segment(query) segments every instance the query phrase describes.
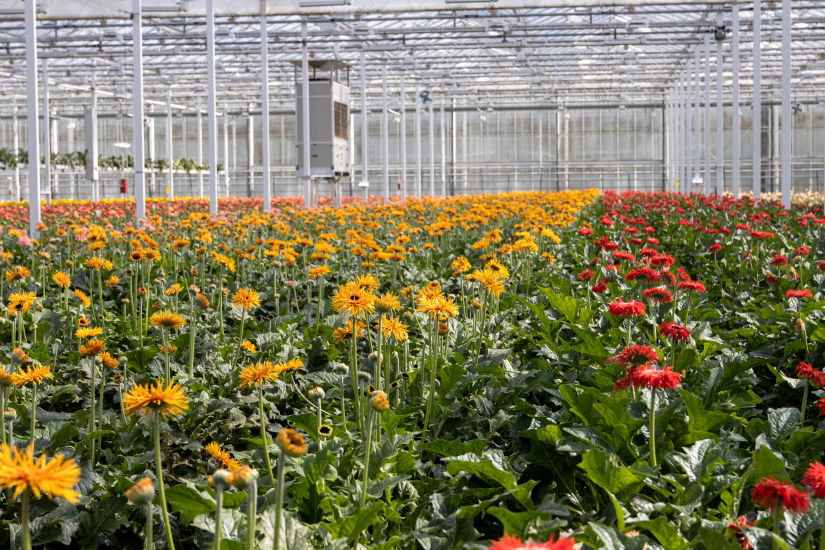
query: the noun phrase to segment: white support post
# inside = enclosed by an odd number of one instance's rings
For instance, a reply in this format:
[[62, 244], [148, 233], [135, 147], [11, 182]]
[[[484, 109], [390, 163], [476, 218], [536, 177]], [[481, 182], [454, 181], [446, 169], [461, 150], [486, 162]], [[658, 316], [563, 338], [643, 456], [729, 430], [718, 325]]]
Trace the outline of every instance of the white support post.
[[421, 143], [421, 120], [420, 97], [420, 86], [416, 84], [415, 91], [415, 147], [416, 169], [415, 175], [416, 189], [416, 196], [420, 198], [423, 194], [422, 169], [422, 161], [421, 156], [422, 152]]
[[704, 90], [704, 182], [704, 195], [710, 195], [710, 175], [711, 171], [710, 154], [710, 34], [704, 35], [704, 55], [705, 59]]
[[247, 188], [252, 190], [254, 181], [254, 173], [253, 169], [254, 165], [254, 128], [253, 105], [249, 103], [248, 108], [247, 133], [248, 165], [248, 171]]
[[167, 88], [167, 109], [166, 132], [166, 156], [168, 164], [167, 183], [167, 195], [169, 200], [173, 200], [175, 196], [174, 191], [174, 182], [173, 167], [174, 163], [173, 152], [173, 131], [172, 108], [172, 95], [171, 88]]
[[141, 0], [133, 0], [132, 20], [133, 26], [133, 113], [133, 139], [134, 187], [136, 207], [136, 218], [138, 222], [142, 221], [146, 215], [145, 203], [144, 142], [143, 122], [144, 118], [143, 91], [142, 42], [142, 27]]
[[307, 23], [302, 21], [302, 88], [303, 92], [302, 97], [302, 148], [303, 166], [304, 170], [303, 175], [304, 207], [309, 208], [312, 202], [311, 191], [311, 176], [310, 135], [309, 94], [310, 96], [309, 83], [308, 49], [307, 38]]
[[[12, 124], [13, 144], [13, 154], [17, 157], [20, 148], [19, 135], [18, 106], [15, 104], [13, 108]], [[16, 202], [21, 202], [21, 196], [20, 160], [18, 157], [14, 167], [13, 185], [14, 183], [14, 194]], [[9, 194], [12, 195], [11, 191]]]
[[761, 0], [753, 0], [753, 96], [752, 100], [753, 116], [753, 138], [752, 147], [753, 177], [752, 182], [754, 199], [759, 199], [761, 195], [761, 159], [762, 155], [761, 146], [761, 123], [762, 119], [761, 110], [761, 42]]
[[[156, 154], [155, 131], [154, 119], [151, 115], [146, 117], [146, 121], [148, 133], [147, 139], [148, 151], [148, 157], [153, 163], [156, 159]], [[149, 175], [149, 196], [154, 197], [157, 195], [156, 190], [156, 174], [153, 166]], [[150, 104], [149, 109], [150, 114], [154, 111], [154, 106]]]
[[739, 74], [740, 52], [739, 53], [740, 42], [739, 7], [738, 3], [734, 1], [732, 16], [733, 35], [732, 40], [732, 69], [733, 73], [732, 102], [732, 184], [734, 197], [738, 199], [741, 191], [740, 158], [741, 145], [740, 142], [740, 117], [739, 110], [740, 104], [739, 95], [740, 89]]
[[365, 202], [368, 198], [369, 192], [368, 165], [368, 120], [367, 101], [366, 58], [366, 53], [362, 50], [360, 54], [361, 92], [361, 168], [362, 178], [359, 184], [363, 189], [363, 198]]
[[389, 172], [389, 147], [388, 114], [387, 81], [387, 71], [386, 62], [383, 62], [381, 71], [382, 77], [382, 101], [381, 124], [381, 139], [382, 169], [382, 186], [384, 202], [388, 204], [390, 197]]
[[693, 158], [694, 149], [692, 140], [693, 136], [692, 121], [693, 123], [693, 105], [692, 101], [693, 95], [693, 80], [690, 71], [690, 59], [686, 68], [686, 73], [684, 77], [685, 87], [685, 102], [686, 106], [685, 115], [685, 121], [686, 125], [685, 134], [685, 141], [686, 163], [684, 173], [685, 177], [684, 186], [684, 191], [689, 194], [692, 190], [692, 180]]
[[269, 113], [270, 109], [268, 83], [268, 34], [266, 10], [266, 4], [265, 0], [261, 4], [260, 30], [261, 48], [262, 114], [261, 122], [262, 148], [263, 206], [263, 212], [271, 212], [271, 200], [272, 196], [271, 187], [270, 131]]
[[[196, 105], [197, 111], [197, 160], [199, 165], [203, 165], [203, 135], [202, 112], [202, 104], [199, 98]], [[204, 189], [204, 185], [203, 170], [198, 169], [199, 196], [200, 200], [205, 198]]]
[[445, 120], [445, 112], [443, 103], [440, 107], [440, 123], [441, 161], [441, 196], [444, 197], [447, 195], [446, 188], [446, 138], [445, 129], [446, 125]]
[[677, 147], [678, 169], [679, 186], [674, 191], [681, 191], [685, 184], [685, 161], [686, 157], [685, 150], [685, 139], [684, 101], [683, 82], [681, 77], [676, 83], [677, 111], [677, 136], [676, 143]]
[[36, 0], [26, 0], [25, 5], [26, 78], [27, 82], [27, 122], [29, 182], [29, 234], [31, 238], [37, 237], [37, 225], [40, 221], [39, 143], [37, 99], [38, 95], [37, 74]]
[[229, 189], [229, 172], [230, 168], [229, 157], [229, 117], [228, 106], [224, 106], [223, 143], [223, 153], [224, 175], [225, 198], [230, 196]]
[[406, 128], [406, 107], [405, 88], [404, 75], [401, 73], [399, 82], [400, 90], [400, 126], [399, 130], [400, 136], [400, 152], [401, 174], [400, 180], [401, 190], [401, 198], [406, 201], [407, 195], [407, 188], [406, 183], [407, 173]]
[[[694, 158], [693, 179], [699, 179], [701, 170], [702, 149], [700, 132], [702, 120], [702, 112], [700, 100], [700, 57], [699, 48], [694, 49], [694, 80], [693, 95], [694, 107], [694, 144]], [[704, 189], [692, 189], [693, 192], [702, 192]]]
[[433, 106], [432, 100], [429, 105], [429, 149], [430, 171], [430, 196], [435, 196], [436, 192], [435, 185], [435, 161], [434, 126], [435, 122]]
[[53, 186], [52, 188], [51, 165], [51, 128], [49, 98], [48, 73], [48, 61], [45, 57], [42, 62], [43, 66], [43, 134], [44, 176], [45, 193], [47, 196], [47, 204], [51, 205]]
[[209, 152], [208, 156], [209, 162], [209, 194], [210, 214], [214, 215], [218, 214], [218, 202], [217, 183], [218, 179], [217, 168], [217, 136], [218, 130], [217, 126], [216, 109], [215, 29], [214, 0], [207, 0], [207, 59], [208, 115], [208, 142]]
[[782, 60], [781, 83], [781, 135], [780, 139], [781, 157], [781, 181], [782, 203], [785, 208], [791, 208], [791, 178], [792, 174], [791, 157], [791, 135], [792, 123], [791, 100], [791, 12], [791, 0], [782, 0]]
[[722, 87], [723, 81], [723, 57], [722, 42], [717, 40], [716, 49], [716, 148], [716, 194], [721, 196], [724, 191], [724, 132]]
[[[457, 132], [456, 128], [457, 124], [456, 101], [454, 97], [451, 100], [451, 113], [450, 117], [451, 121], [451, 150], [452, 178], [451, 195], [456, 195], [457, 179], [458, 175], [456, 157], [457, 159]], [[541, 136], [539, 137], [540, 148], [541, 150]], [[541, 116], [539, 119], [541, 129]], [[541, 152], [540, 154], [540, 167], [541, 165]]]

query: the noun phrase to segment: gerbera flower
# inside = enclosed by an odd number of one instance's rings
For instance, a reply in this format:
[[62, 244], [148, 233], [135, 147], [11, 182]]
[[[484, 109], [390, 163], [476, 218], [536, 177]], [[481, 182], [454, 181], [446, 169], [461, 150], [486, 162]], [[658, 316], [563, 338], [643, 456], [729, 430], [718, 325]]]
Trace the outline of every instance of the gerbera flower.
[[184, 319], [181, 315], [165, 310], [153, 314], [150, 318], [150, 323], [154, 326], [174, 330], [184, 325], [185, 323]]
[[183, 388], [174, 382], [164, 388], [162, 380], [157, 380], [154, 386], [136, 384], [124, 395], [123, 404], [125, 412], [131, 415], [139, 414], [146, 416], [153, 414], [159, 414], [165, 418], [169, 418], [177, 415], [188, 409], [188, 399]]
[[673, 297], [669, 290], [663, 287], [655, 287], [643, 291], [643, 297], [649, 299], [658, 303], [663, 304], [672, 302]]
[[770, 259], [769, 263], [773, 266], [783, 266], [787, 265], [788, 261], [787, 257], [783, 255], [778, 255]]
[[588, 281], [592, 279], [595, 274], [592, 270], [586, 269], [581, 272], [577, 275], [577, 279], [581, 281]]
[[357, 318], [364, 318], [375, 311], [375, 307], [374, 303], [375, 299], [374, 295], [367, 292], [355, 281], [340, 286], [333, 297], [332, 304], [335, 311], [340, 313], [345, 312], [351, 316]]
[[659, 327], [659, 334], [665, 337], [668, 337], [675, 341], [685, 341], [689, 340], [691, 334], [689, 328], [674, 322], [663, 322]]
[[28, 369], [22, 369], [11, 376], [13, 384], [18, 387], [30, 383], [37, 385], [43, 382], [44, 380], [53, 378], [50, 366], [41, 365], [39, 366], [29, 366]]
[[73, 293], [82, 303], [87, 308], [91, 306], [91, 301], [87, 295], [80, 289], [75, 288], [77, 289], [73, 289]]
[[244, 340], [240, 345], [243, 350], [251, 354], [257, 353], [256, 352], [256, 348], [254, 344], [250, 341], [248, 340]]
[[811, 291], [807, 289], [799, 290], [795, 290], [791, 289], [786, 292], [786, 298], [808, 298], [812, 297]]
[[631, 384], [636, 387], [644, 387], [654, 389], [674, 389], [680, 385], [682, 377], [681, 373], [672, 370], [672, 366], [665, 367], [658, 369], [648, 366], [634, 370], [629, 375]]
[[95, 338], [94, 338], [84, 343], [80, 348], [80, 353], [85, 356], [91, 356], [96, 355], [101, 352], [105, 349], [105, 341]]
[[382, 331], [384, 336], [388, 337], [392, 336], [397, 342], [405, 341], [408, 337], [408, 325], [402, 323], [400, 319], [396, 317], [390, 317], [382, 316]]
[[363, 274], [355, 279], [354, 284], [363, 289], [373, 292], [378, 289], [379, 285], [378, 279], [374, 276], [370, 274]]
[[631, 281], [639, 279], [649, 283], [659, 281], [661, 277], [658, 271], [648, 267], [644, 267], [631, 270], [625, 277], [626, 281]]
[[264, 381], [276, 381], [280, 375], [280, 372], [276, 372], [274, 364], [269, 361], [263, 361], [247, 366], [239, 375], [240, 381], [239, 385], [242, 387], [247, 387], [255, 385], [261, 386]]
[[609, 304], [608, 309], [609, 313], [618, 317], [626, 317], [635, 316], [639, 317], [644, 315], [646, 310], [644, 302], [629, 301], [625, 302], [620, 297], [619, 299]]
[[552, 534], [546, 542], [540, 542], [522, 541], [521, 539], [505, 534], [502, 538], [492, 543], [487, 550], [574, 550], [576, 541], [571, 538], [560, 536], [556, 538]]
[[503, 279], [499, 272], [491, 269], [485, 269], [480, 271], [478, 270], [472, 274], [473, 278], [481, 284], [487, 292], [497, 298], [501, 295], [505, 288]]
[[681, 281], [677, 286], [678, 289], [683, 290], [687, 290], [692, 292], [701, 293], [705, 293], [705, 288], [704, 284], [698, 281]]
[[34, 292], [21, 292], [17, 293], [11, 293], [8, 300], [8, 311], [16, 313], [25, 313], [33, 306], [36, 300], [36, 296]]
[[103, 365], [112, 370], [118, 367], [120, 364], [119, 360], [113, 356], [108, 352], [100, 352], [96, 357]]
[[818, 498], [825, 498], [825, 465], [818, 461], [810, 464], [801, 482], [804, 485], [810, 487], [814, 495]]
[[11, 283], [16, 280], [25, 278], [30, 277], [31, 273], [29, 269], [23, 266], [17, 266], [12, 269], [6, 272], [6, 283]]
[[313, 279], [321, 277], [331, 272], [331, 269], [326, 265], [319, 266], [310, 268], [309, 273], [309, 279]]
[[792, 483], [778, 480], [771, 476], [762, 478], [751, 490], [751, 495], [754, 502], [759, 506], [771, 511], [775, 510], [777, 505], [793, 513], [806, 512], [809, 504], [809, 493], [807, 492], [798, 490]]
[[744, 534], [742, 530], [743, 527], [751, 527], [755, 524], [755, 520], [748, 520], [747, 516], [743, 515], [735, 520], [731, 520], [727, 526], [727, 530], [733, 531], [740, 546], [740, 550], [751, 550], [752, 546]]
[[401, 304], [399, 298], [391, 292], [388, 292], [375, 300], [375, 306], [376, 310], [383, 313], [393, 311], [399, 311], [401, 308]]
[[205, 446], [205, 450], [214, 458], [221, 462], [224, 467], [231, 472], [238, 470], [242, 465], [240, 461], [231, 457], [230, 453], [221, 447], [218, 443], [214, 441]]
[[177, 294], [181, 292], [183, 289], [182, 285], [175, 283], [164, 291], [165, 296], [172, 296]]
[[617, 363], [625, 365], [641, 365], [650, 362], [658, 363], [659, 359], [658, 353], [652, 346], [634, 344], [625, 348], [622, 352], [609, 358], [606, 362], [608, 364]]
[[4, 443], [0, 448], [0, 489], [14, 489], [13, 498], [16, 498], [26, 490], [30, 490], [37, 499], [43, 494], [50, 498], [59, 497], [76, 504], [81, 495], [74, 488], [79, 479], [81, 471], [72, 460], [66, 460], [61, 453], [48, 460], [45, 454], [35, 460], [33, 456], [33, 444], [24, 450], [10, 447]]
[[614, 251], [613, 256], [614, 260], [626, 260], [631, 263], [635, 262], [635, 256], [630, 253], [622, 251]]
[[95, 271], [110, 270], [114, 267], [111, 261], [101, 258], [97, 257], [93, 257], [86, 260], [85, 265], [89, 268]]
[[240, 288], [232, 297], [232, 303], [236, 306], [246, 311], [252, 310], [260, 307], [261, 303], [259, 295], [255, 290]]
[[281, 362], [274, 365], [274, 371], [279, 375], [283, 373], [303, 367], [304, 365], [303, 361], [299, 358], [293, 358], [285, 362]]
[[62, 271], [58, 271], [52, 275], [52, 279], [54, 283], [63, 288], [68, 288], [71, 284], [71, 280], [68, 274]]
[[124, 495], [130, 503], [139, 506], [144, 506], [153, 501], [155, 494], [155, 488], [151, 478], [145, 477], [140, 480], [131, 487], [125, 491]]
[[458, 315], [458, 308], [453, 299], [449, 299], [443, 296], [438, 296], [432, 299], [424, 298], [420, 298], [418, 304], [416, 311], [424, 313], [431, 318], [436, 318], [445, 322], [449, 317]]
[[280, 430], [277, 436], [277, 442], [282, 451], [289, 455], [294, 457], [302, 455], [307, 452], [307, 446], [302, 435], [290, 428], [287, 428]]
[[708, 252], [713, 253], [717, 253], [722, 250], [722, 245], [719, 243], [714, 243], [708, 248]]
[[457, 276], [471, 269], [471, 265], [469, 261], [466, 257], [460, 256], [451, 263], [451, 267], [454, 271], [453, 272], [453, 276]]

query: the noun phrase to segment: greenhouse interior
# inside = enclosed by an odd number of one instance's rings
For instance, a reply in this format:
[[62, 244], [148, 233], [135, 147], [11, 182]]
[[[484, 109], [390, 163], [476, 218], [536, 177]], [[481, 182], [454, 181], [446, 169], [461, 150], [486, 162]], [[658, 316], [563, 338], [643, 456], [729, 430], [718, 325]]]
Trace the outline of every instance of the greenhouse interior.
[[286, 550], [825, 550], [825, 0], [0, 0], [0, 536], [0, 548]]

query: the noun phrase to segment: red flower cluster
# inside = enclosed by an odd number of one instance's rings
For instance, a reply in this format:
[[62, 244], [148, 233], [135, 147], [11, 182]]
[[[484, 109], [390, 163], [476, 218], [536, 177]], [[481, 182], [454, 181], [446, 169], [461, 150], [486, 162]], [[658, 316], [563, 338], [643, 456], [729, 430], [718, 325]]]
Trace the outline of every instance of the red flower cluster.
[[522, 541], [521, 539], [505, 534], [502, 538], [492, 543], [487, 550], [574, 550], [576, 542], [574, 539], [561, 536], [557, 539], [552, 534], [546, 542], [538, 542]]
[[825, 465], [817, 461], [818, 462], [811, 463], [806, 471], [801, 483], [811, 488], [811, 490], [817, 498], [825, 498]]
[[646, 267], [631, 270], [625, 277], [626, 281], [631, 281], [635, 280], [640, 279], [649, 283], [654, 282], [660, 280], [660, 274], [656, 270]]
[[608, 279], [602, 279], [602, 280], [591, 288], [592, 291], [597, 294], [600, 294], [605, 292], [607, 288], [608, 283]]
[[689, 328], [674, 322], [664, 322], [659, 327], [659, 334], [664, 337], [668, 337], [675, 341], [685, 341], [689, 340], [691, 334]]
[[669, 366], [658, 369], [651, 366], [643, 366], [628, 373], [631, 384], [636, 387], [642, 387], [654, 389], [673, 389], [677, 387], [681, 384], [682, 377], [681, 373], [672, 370], [673, 366]]
[[593, 235], [594, 231], [592, 229], [585, 227], [580, 227], [578, 231], [580, 235], [586, 236]]
[[713, 243], [707, 250], [711, 253], [717, 253], [722, 250], [722, 245], [718, 243]]
[[820, 412], [820, 415], [825, 415], [825, 397], [823, 397], [818, 400], [816, 404]]
[[625, 365], [639, 366], [651, 362], [658, 362], [659, 358], [658, 352], [650, 346], [634, 344], [625, 348], [622, 352], [609, 358], [605, 364], [615, 364], [617, 363]]
[[794, 256], [808, 256], [810, 252], [810, 248], [804, 245], [801, 245], [794, 250], [793, 255]]
[[688, 290], [689, 291], [699, 293], [705, 293], [705, 288], [704, 284], [698, 281], [681, 281], [677, 286], [678, 289]]
[[635, 262], [635, 256], [630, 253], [622, 251], [614, 251], [613, 256], [614, 260], [626, 260], [631, 263]]
[[799, 362], [796, 368], [796, 373], [799, 378], [804, 379], [808, 379], [814, 387], [821, 387], [825, 386], [825, 372], [815, 368], [811, 364], [804, 362]]
[[675, 260], [673, 256], [666, 254], [662, 253], [657, 255], [650, 258], [650, 265], [657, 267], [669, 267], [673, 264]]
[[774, 233], [770, 232], [755, 231], [751, 231], [750, 236], [755, 239], [763, 239], [774, 238]]
[[743, 515], [735, 520], [731, 520], [727, 526], [727, 529], [733, 531], [739, 543], [741, 550], [749, 550], [753, 548], [741, 529], [744, 527], [751, 527], [755, 524], [755, 520], [748, 520], [747, 516]]
[[635, 316], [639, 317], [644, 315], [646, 310], [644, 302], [629, 301], [625, 302], [621, 298], [609, 304], [608, 308], [609, 314], [619, 317], [628, 317]]
[[775, 266], [783, 266], [787, 265], [788, 261], [787, 257], [783, 255], [778, 255], [776, 256], [770, 260], [770, 265]]
[[577, 275], [578, 280], [583, 281], [589, 281], [594, 276], [594, 272], [593, 271], [588, 269], [583, 271]]
[[643, 297], [651, 300], [661, 304], [668, 303], [672, 302], [673, 298], [671, 293], [666, 288], [662, 287], [655, 287], [643, 291]]
[[762, 478], [751, 490], [751, 495], [754, 502], [759, 506], [768, 510], [773, 511], [777, 505], [793, 513], [806, 512], [809, 505], [809, 493], [804, 491], [799, 490], [790, 482], [777, 480], [773, 476]]
[[812, 296], [811, 291], [807, 289], [801, 290], [789, 290], [785, 293], [787, 298], [811, 298]]

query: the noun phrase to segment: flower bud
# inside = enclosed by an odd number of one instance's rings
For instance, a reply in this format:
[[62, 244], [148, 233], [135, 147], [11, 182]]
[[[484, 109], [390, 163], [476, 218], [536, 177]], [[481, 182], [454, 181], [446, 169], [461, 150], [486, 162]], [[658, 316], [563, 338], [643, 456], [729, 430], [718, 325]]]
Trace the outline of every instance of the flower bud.
[[222, 469], [217, 469], [209, 479], [210, 481], [210, 485], [217, 490], [225, 491], [231, 486], [229, 480], [232, 474], [228, 470]]
[[364, 371], [358, 371], [357, 375], [358, 381], [359, 383], [364, 384], [369, 384], [371, 380], [372, 376], [371, 374]]
[[805, 324], [802, 318], [797, 318], [795, 322], [794, 329], [794, 333], [797, 334], [801, 334], [805, 332], [806, 328]]
[[295, 431], [294, 429], [287, 428], [282, 430], [278, 433], [277, 442], [282, 451], [289, 455], [294, 457], [302, 455], [307, 452], [307, 446], [302, 435]]
[[331, 426], [324, 424], [318, 428], [318, 434], [323, 437], [329, 437], [332, 435], [333, 429]]
[[319, 386], [314, 387], [308, 390], [308, 395], [311, 399], [322, 400], [325, 398], [325, 392], [323, 388]]
[[258, 471], [246, 465], [245, 465], [231, 473], [227, 480], [229, 484], [239, 489], [244, 489], [256, 480], [258, 476]]
[[155, 496], [155, 488], [151, 478], [145, 477], [139, 481], [125, 492], [125, 496], [132, 504], [140, 506], [148, 504], [152, 502]]
[[333, 364], [333, 372], [340, 376], [346, 376], [349, 372], [349, 367], [343, 363], [337, 362]]
[[17, 419], [17, 411], [11, 408], [4, 411], [3, 416], [3, 421], [6, 422], [11, 422]]
[[372, 395], [370, 402], [373, 409], [380, 413], [381, 413], [389, 409], [390, 405], [385, 392], [381, 391], [375, 391]]

